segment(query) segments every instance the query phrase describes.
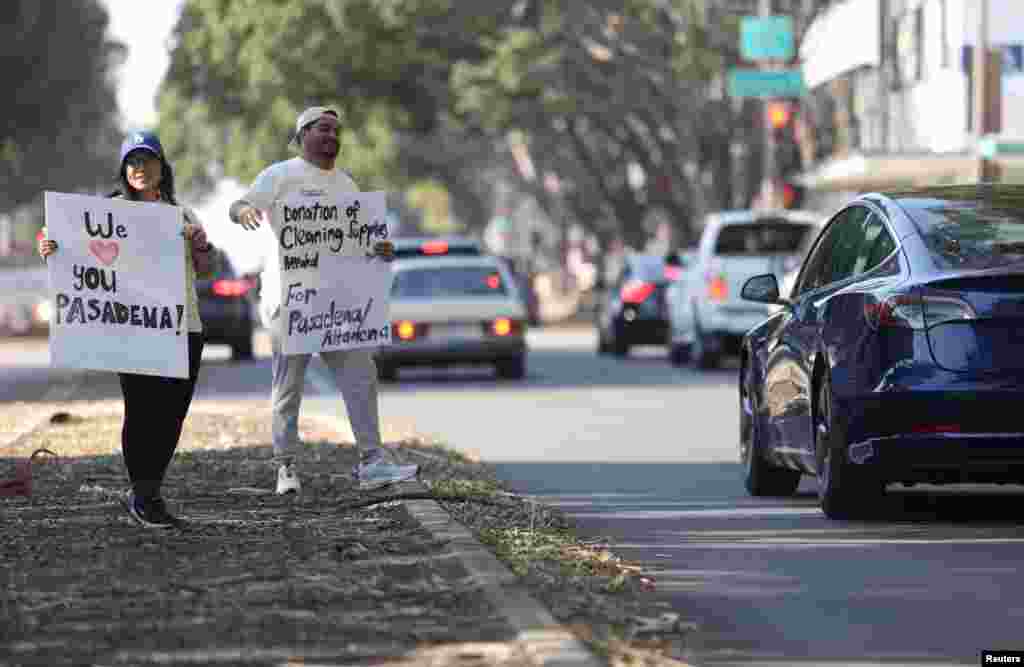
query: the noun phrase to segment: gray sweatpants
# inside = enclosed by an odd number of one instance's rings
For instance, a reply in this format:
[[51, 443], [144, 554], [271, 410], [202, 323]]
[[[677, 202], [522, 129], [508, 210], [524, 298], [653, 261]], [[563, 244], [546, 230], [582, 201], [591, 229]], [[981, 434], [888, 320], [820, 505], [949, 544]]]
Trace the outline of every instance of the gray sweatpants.
[[[381, 446], [378, 404], [377, 370], [372, 351], [368, 349], [322, 352], [320, 357], [333, 374], [336, 383], [342, 394], [357, 446], [363, 456], [378, 452]], [[277, 336], [272, 336], [272, 357], [273, 379], [271, 397], [273, 454], [280, 460], [289, 460], [295, 457], [295, 446], [298, 442], [298, 422], [306, 371], [312, 354], [282, 355]]]

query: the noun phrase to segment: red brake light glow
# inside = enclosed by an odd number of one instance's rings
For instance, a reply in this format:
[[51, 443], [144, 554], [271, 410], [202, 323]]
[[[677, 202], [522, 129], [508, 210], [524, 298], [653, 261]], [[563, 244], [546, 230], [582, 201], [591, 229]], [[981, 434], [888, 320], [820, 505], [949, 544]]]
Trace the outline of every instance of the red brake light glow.
[[501, 285], [501, 280], [499, 274], [489, 274], [486, 279], [486, 283], [489, 288], [493, 290], [499, 289]]
[[211, 285], [211, 290], [214, 295], [222, 297], [240, 297], [245, 295], [254, 285], [252, 281], [244, 279], [223, 279], [214, 281]]
[[432, 255], [447, 254], [449, 249], [448, 243], [444, 241], [428, 241], [421, 244], [421, 249], [424, 255]]
[[404, 320], [393, 324], [393, 331], [396, 337], [404, 341], [410, 341], [417, 337], [417, 329], [415, 323], [407, 320]]
[[621, 291], [621, 299], [624, 303], [635, 304], [639, 304], [646, 300], [653, 292], [656, 287], [652, 284], [634, 280], [629, 282], [624, 285]]
[[709, 300], [721, 302], [725, 300], [728, 296], [728, 282], [721, 276], [715, 276], [709, 280], [707, 284], [708, 296]]
[[497, 336], [506, 336], [512, 333], [514, 326], [512, 321], [508, 318], [498, 318], [492, 322], [491, 329], [492, 333]]

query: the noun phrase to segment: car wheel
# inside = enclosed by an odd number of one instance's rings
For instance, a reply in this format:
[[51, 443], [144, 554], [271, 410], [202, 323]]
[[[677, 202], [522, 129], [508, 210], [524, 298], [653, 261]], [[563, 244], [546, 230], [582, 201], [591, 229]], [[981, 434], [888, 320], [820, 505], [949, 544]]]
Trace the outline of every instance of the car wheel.
[[526, 371], [526, 361], [525, 356], [520, 356], [512, 358], [500, 360], [495, 364], [497, 375], [502, 378], [509, 379], [521, 379], [525, 377]]
[[232, 359], [236, 361], [245, 361], [252, 360], [254, 356], [253, 344], [252, 335], [237, 339], [231, 343]]
[[714, 350], [712, 343], [708, 336], [703, 332], [696, 320], [695, 321], [694, 341], [691, 352], [691, 358], [695, 366], [700, 369], [710, 370], [718, 367], [720, 363], [720, 356], [718, 352]]
[[376, 362], [378, 378], [381, 382], [393, 382], [397, 380], [397, 367], [393, 364]]
[[884, 484], [867, 470], [850, 462], [847, 457], [847, 440], [844, 426], [835, 414], [830, 381], [827, 376], [820, 382], [817, 405], [813, 421], [815, 445], [819, 503], [823, 512], [829, 519], [845, 519], [856, 518], [870, 512], [884, 493]]
[[669, 355], [670, 361], [673, 366], [680, 367], [686, 366], [690, 359], [690, 346], [685, 344], [670, 343], [670, 348]]
[[756, 399], [757, 394], [753, 389], [754, 381], [753, 370], [747, 366], [740, 392], [740, 455], [744, 473], [744, 486], [751, 496], [792, 496], [799, 486], [801, 472], [774, 466], [763, 455], [764, 446], [757, 418]]

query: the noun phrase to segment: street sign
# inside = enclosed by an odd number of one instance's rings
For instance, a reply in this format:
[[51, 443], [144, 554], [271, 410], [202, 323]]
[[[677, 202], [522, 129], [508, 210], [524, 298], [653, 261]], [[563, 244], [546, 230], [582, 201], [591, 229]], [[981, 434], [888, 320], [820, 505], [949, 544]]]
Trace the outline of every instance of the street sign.
[[794, 42], [793, 19], [788, 16], [744, 16], [741, 21], [741, 57], [750, 61], [760, 61], [773, 60], [788, 61], [794, 56]]
[[736, 98], [780, 98], [801, 97], [806, 90], [801, 69], [797, 68], [774, 70], [764, 70], [732, 68], [729, 72], [728, 85], [729, 96]]

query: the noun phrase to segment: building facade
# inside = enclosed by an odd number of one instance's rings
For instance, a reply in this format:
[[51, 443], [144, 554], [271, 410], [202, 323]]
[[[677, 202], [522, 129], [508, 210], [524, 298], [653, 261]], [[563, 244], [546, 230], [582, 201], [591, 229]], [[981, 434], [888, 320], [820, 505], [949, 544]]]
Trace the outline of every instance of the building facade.
[[[1024, 145], [1024, 3], [1019, 0], [841, 0], [829, 3], [809, 25], [801, 40], [800, 57], [808, 90], [800, 105], [798, 133], [804, 171], [801, 179], [808, 189], [808, 207], [828, 207], [862, 191], [931, 184], [975, 182], [979, 177], [980, 156], [988, 157], [1003, 181], [1024, 182]], [[986, 87], [975, 80], [974, 51], [979, 39], [987, 42], [990, 56], [982, 73]], [[980, 10], [987, 4], [987, 22]]]

